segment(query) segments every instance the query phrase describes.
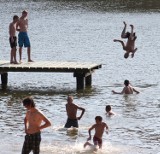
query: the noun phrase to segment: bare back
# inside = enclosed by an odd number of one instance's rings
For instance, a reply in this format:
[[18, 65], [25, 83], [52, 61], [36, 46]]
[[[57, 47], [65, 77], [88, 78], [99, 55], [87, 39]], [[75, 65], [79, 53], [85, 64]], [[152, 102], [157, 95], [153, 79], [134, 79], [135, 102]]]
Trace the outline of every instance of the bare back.
[[73, 119], [77, 119], [76, 114], [77, 116], [77, 112], [78, 106], [73, 103], [67, 103], [66, 105], [66, 109], [68, 117], [68, 118]]
[[125, 86], [123, 90], [123, 93], [126, 94], [133, 94], [133, 88], [130, 86]]

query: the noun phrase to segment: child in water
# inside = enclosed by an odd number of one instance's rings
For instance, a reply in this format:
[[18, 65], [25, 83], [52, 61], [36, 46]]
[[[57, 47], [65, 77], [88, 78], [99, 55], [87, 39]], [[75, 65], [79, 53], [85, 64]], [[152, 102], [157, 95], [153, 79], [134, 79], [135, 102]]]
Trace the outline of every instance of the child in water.
[[[96, 124], [92, 125], [89, 129], [88, 134], [89, 132], [89, 138], [88, 138], [86, 143], [84, 145], [84, 149], [87, 145], [90, 146], [94, 146], [94, 151], [97, 151], [98, 150], [97, 147], [98, 146], [100, 150], [102, 147], [102, 137], [105, 129], [106, 127], [106, 133], [108, 133], [108, 127], [106, 123], [102, 122], [102, 117], [100, 116], [96, 116], [95, 118]], [[91, 130], [92, 130], [95, 129], [95, 135], [94, 133], [93, 141], [94, 145], [88, 142], [90, 139], [91, 141]]]
[[115, 114], [113, 111], [112, 113], [112, 109], [110, 105], [107, 105], [105, 109], [106, 110], [106, 114], [109, 116], [115, 115]]

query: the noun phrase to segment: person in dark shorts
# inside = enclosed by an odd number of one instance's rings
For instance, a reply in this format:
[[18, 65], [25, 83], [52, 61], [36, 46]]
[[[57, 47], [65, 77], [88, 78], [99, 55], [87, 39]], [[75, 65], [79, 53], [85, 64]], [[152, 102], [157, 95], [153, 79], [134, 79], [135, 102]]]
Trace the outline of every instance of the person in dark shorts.
[[25, 134], [25, 139], [22, 150], [22, 154], [29, 154], [32, 150], [33, 152], [33, 154], [39, 154], [40, 152], [41, 133], [41, 130], [47, 127], [51, 126], [51, 124], [50, 122], [44, 114], [39, 110], [35, 107], [35, 104], [32, 98], [30, 97], [26, 97], [23, 101], [23, 105], [27, 110], [27, 112], [24, 120], [25, 130], [26, 136]]
[[11, 49], [10, 62], [12, 64], [18, 64], [17, 60], [16, 59], [17, 44], [16, 29], [16, 25], [19, 19], [20, 18], [16, 15], [13, 16], [13, 20], [9, 25], [9, 33], [10, 37], [9, 35], [9, 41]]
[[[78, 119], [79, 121], [82, 117], [85, 111], [85, 109], [81, 107], [80, 107], [73, 103], [73, 98], [72, 96], [68, 96], [67, 100], [66, 109], [67, 114], [68, 118], [66, 123], [64, 127], [67, 128], [73, 127], [72, 126], [77, 128], [79, 127], [78, 124]], [[82, 111], [80, 116], [78, 118], [77, 115], [77, 111], [78, 109]]]
[[93, 146], [93, 144], [92, 144], [87, 141], [91, 140], [91, 130], [95, 129], [95, 133], [93, 138], [94, 147], [94, 151], [95, 151], [99, 150], [97, 149], [97, 145], [101, 150], [102, 146], [102, 138], [104, 131], [105, 127], [106, 129], [107, 134], [108, 132], [108, 127], [106, 123], [102, 122], [102, 117], [100, 116], [96, 116], [95, 118], [96, 124], [92, 125], [89, 129], [88, 134], [89, 132], [89, 138], [88, 138], [86, 143], [84, 145], [84, 149], [87, 145], [89, 146]]
[[22, 154], [29, 154], [32, 150], [33, 152], [33, 154], [39, 154], [40, 152], [40, 146], [41, 138], [41, 134], [39, 131], [38, 133], [32, 134], [27, 134], [25, 137], [25, 139], [23, 147]]

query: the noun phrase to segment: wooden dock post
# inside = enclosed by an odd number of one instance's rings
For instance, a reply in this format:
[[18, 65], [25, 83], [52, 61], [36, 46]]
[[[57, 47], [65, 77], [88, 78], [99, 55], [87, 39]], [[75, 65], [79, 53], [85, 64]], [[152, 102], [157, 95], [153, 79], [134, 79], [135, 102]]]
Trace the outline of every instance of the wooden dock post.
[[76, 77], [76, 84], [77, 90], [82, 89], [84, 89], [84, 81], [85, 75], [82, 73], [74, 73], [74, 77]]
[[1, 80], [2, 88], [5, 88], [7, 86], [8, 80], [8, 73], [1, 73]]
[[90, 75], [86, 77], [85, 78], [85, 86], [89, 86], [89, 88], [92, 84], [92, 76]]
[[76, 82], [77, 86], [77, 90], [82, 89], [84, 89], [84, 84], [85, 82], [85, 86], [91, 86], [92, 81], [92, 77], [91, 73], [93, 72], [83, 73], [78, 73], [74, 72], [74, 77], [76, 77], [76, 80], [77, 84]]

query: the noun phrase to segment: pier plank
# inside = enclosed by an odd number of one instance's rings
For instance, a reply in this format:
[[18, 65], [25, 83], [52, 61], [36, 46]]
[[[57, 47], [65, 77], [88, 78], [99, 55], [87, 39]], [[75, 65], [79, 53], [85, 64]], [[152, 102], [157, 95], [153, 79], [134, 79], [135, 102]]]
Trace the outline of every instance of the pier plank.
[[86, 81], [86, 85], [91, 85], [92, 76], [91, 78], [91, 76], [95, 69], [98, 69], [102, 67], [102, 66], [103, 65], [89, 62], [66, 62], [46, 61], [29, 62], [25, 62], [18, 64], [10, 64], [10, 62], [8, 61], [0, 61], [0, 71], [2, 79], [3, 79], [2, 84], [7, 82], [8, 72], [58, 72], [65, 73], [63, 72], [73, 73], [73, 76], [77, 78], [77, 89], [79, 88], [83, 88], [84, 86], [84, 81]]

